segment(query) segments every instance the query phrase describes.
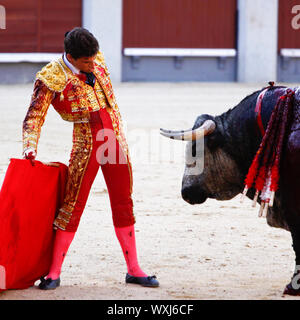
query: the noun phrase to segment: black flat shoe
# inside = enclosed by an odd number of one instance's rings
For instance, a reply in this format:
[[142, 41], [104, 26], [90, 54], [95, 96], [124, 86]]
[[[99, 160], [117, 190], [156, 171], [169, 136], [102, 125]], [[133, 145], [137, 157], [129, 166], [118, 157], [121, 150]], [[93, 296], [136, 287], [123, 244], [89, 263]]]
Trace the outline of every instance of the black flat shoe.
[[137, 284], [147, 287], [157, 287], [159, 286], [159, 282], [156, 280], [156, 276], [140, 277], [131, 276], [131, 275], [127, 273], [126, 276], [125, 281], [126, 283]]
[[296, 272], [295, 271], [291, 279], [291, 282], [288, 284], [286, 286], [283, 293], [284, 294], [295, 296], [300, 296], [300, 288], [299, 277], [300, 279], [299, 271]]
[[295, 290], [290, 282], [285, 288], [283, 294], [295, 296], [300, 296], [300, 288], [296, 289]]
[[45, 279], [42, 277], [41, 279], [40, 277], [41, 283], [39, 284], [39, 288], [43, 290], [53, 290], [60, 286], [60, 278], [52, 280], [51, 278]]

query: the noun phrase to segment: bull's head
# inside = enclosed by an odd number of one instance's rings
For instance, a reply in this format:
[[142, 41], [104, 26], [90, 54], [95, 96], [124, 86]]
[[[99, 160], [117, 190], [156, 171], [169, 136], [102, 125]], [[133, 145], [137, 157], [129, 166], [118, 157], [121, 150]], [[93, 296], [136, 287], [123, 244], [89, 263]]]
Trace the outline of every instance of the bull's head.
[[[192, 129], [186, 130], [175, 131], [160, 129], [162, 135], [172, 139], [188, 141], [186, 148], [186, 161], [181, 193], [184, 200], [191, 204], [199, 204], [205, 202], [207, 198], [213, 198], [219, 200], [227, 200], [232, 198], [240, 192], [242, 187], [243, 177], [235, 161], [226, 150], [226, 141], [224, 127], [219, 118], [205, 115], [198, 117]], [[198, 152], [197, 149], [201, 149], [201, 145], [204, 147], [203, 152]], [[204, 168], [202, 170], [195, 170], [196, 166]], [[202, 140], [202, 145], [198, 142]]]

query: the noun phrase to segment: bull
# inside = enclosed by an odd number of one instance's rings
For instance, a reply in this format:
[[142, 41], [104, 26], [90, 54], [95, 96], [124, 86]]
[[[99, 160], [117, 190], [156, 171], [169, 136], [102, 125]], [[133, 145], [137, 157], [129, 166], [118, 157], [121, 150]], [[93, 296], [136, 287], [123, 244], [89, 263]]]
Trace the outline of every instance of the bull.
[[[186, 148], [186, 162], [181, 191], [182, 198], [191, 205], [204, 203], [208, 198], [219, 200], [228, 200], [243, 192], [245, 178], [254, 157], [261, 143], [263, 136], [258, 124], [258, 116], [256, 108], [258, 98], [264, 88], [245, 97], [237, 106], [218, 116], [203, 114], [197, 118], [192, 129], [176, 131], [161, 129], [161, 134], [172, 139], [188, 141]], [[288, 128], [288, 134], [283, 146], [280, 167], [280, 184], [274, 198], [273, 206], [268, 208], [266, 215], [267, 223], [272, 227], [283, 228], [291, 233], [293, 247], [295, 254], [296, 267], [290, 283], [284, 289], [284, 294], [300, 295], [300, 285], [294, 281], [300, 277], [299, 269], [300, 265], [300, 146], [300, 90], [296, 90], [293, 102], [293, 122]], [[280, 97], [285, 93], [287, 88], [282, 86], [271, 86], [267, 91], [263, 99], [259, 116], [264, 129], [266, 129], [275, 105]], [[204, 145], [203, 170], [197, 174], [193, 170], [197, 161], [193, 156], [197, 155], [196, 151], [198, 140], [204, 138]], [[255, 188], [250, 188], [245, 195], [251, 199], [255, 197]], [[256, 201], [260, 203], [260, 197]]]

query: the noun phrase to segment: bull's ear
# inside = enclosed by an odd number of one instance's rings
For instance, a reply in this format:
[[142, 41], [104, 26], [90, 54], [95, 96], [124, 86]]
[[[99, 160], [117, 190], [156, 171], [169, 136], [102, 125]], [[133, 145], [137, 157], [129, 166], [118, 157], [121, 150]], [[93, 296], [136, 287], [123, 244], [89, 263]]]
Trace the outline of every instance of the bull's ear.
[[213, 150], [219, 148], [223, 146], [225, 141], [223, 136], [216, 126], [216, 129], [210, 134], [205, 137], [206, 138], [206, 142], [207, 146], [210, 150]]

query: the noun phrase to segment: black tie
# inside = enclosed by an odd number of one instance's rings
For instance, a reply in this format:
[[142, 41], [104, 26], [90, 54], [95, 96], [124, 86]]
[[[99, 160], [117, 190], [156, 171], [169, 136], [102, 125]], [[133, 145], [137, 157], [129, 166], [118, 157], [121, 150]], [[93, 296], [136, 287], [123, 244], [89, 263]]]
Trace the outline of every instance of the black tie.
[[94, 72], [88, 73], [81, 71], [81, 73], [85, 74], [87, 78], [86, 82], [84, 82], [92, 87], [94, 87], [95, 83], [95, 75], [92, 73]]

